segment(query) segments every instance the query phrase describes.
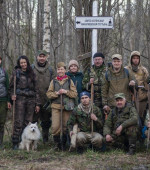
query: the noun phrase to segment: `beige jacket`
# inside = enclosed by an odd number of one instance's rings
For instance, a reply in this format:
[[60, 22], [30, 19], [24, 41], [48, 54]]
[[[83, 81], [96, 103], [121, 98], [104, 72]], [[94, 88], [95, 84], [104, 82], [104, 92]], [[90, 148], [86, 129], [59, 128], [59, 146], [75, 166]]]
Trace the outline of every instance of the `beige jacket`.
[[[49, 88], [46, 94], [49, 99], [55, 99], [59, 97], [56, 93], [56, 91], [54, 91], [54, 86], [53, 79], [50, 84]], [[66, 96], [70, 97], [71, 98], [76, 98], [77, 96], [77, 91], [75, 86], [72, 80], [70, 80], [70, 88], [71, 89], [67, 90]], [[61, 109], [61, 105], [59, 104], [53, 103], [52, 101], [51, 108], [56, 109]], [[60, 85], [63, 85], [68, 78], [68, 77], [66, 78], [61, 81], [59, 81]], [[64, 109], [64, 106], [63, 107]]]
[[138, 68], [136, 72], [134, 71], [133, 71], [131, 63], [131, 59], [134, 54], [133, 52], [132, 55], [130, 57], [129, 65], [124, 68], [127, 68], [128, 69], [130, 73], [134, 75], [137, 82], [138, 86], [144, 86], [144, 88], [139, 88], [138, 93], [139, 101], [142, 101], [147, 100], [147, 89], [148, 91], [147, 79], [149, 75], [148, 71], [147, 70], [143, 65], [142, 67], [141, 60], [140, 61], [139, 66], [138, 64]]

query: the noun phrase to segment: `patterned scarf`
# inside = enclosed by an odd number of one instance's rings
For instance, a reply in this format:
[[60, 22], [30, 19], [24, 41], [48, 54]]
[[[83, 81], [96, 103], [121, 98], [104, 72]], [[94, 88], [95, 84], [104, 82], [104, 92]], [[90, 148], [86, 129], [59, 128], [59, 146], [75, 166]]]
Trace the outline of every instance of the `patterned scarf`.
[[57, 76], [57, 80], [60, 81], [61, 81], [66, 78], [67, 78], [67, 75], [65, 75], [61, 77], [59, 76]]
[[92, 106], [91, 101], [88, 106], [84, 106], [81, 102], [78, 106], [78, 108], [79, 108], [84, 112], [88, 114], [91, 112]]

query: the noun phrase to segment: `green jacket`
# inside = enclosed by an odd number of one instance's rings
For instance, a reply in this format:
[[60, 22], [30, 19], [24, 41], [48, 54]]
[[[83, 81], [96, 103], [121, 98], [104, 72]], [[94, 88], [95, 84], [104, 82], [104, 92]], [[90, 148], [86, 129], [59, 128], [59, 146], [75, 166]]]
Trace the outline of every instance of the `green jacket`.
[[[92, 123], [90, 116], [90, 114], [85, 113], [79, 106], [79, 104], [74, 110], [69, 119], [67, 123], [67, 124], [69, 131], [72, 131], [73, 130], [73, 126], [77, 123], [78, 124], [78, 128], [79, 128], [81, 132], [91, 132], [91, 121]], [[102, 132], [103, 125], [102, 114], [100, 110], [97, 106], [94, 105], [93, 108], [93, 112], [96, 116], [99, 119], [96, 121], [93, 120], [93, 128], [94, 132], [98, 132], [98, 133]]]
[[120, 111], [119, 112], [117, 107], [114, 107], [111, 112], [108, 116], [107, 120], [105, 122], [103, 131], [103, 135], [106, 136], [108, 133], [109, 135], [112, 134], [121, 124], [123, 128], [123, 130], [124, 130], [129, 127], [135, 125], [137, 125], [138, 119], [137, 113], [135, 107], [134, 108], [131, 104], [127, 103], [126, 103], [125, 107]]
[[118, 73], [115, 73], [112, 67], [106, 71], [104, 78], [103, 76], [102, 94], [102, 101], [103, 105], [115, 106], [115, 102], [114, 95], [118, 93], [124, 93], [128, 102], [131, 102], [131, 94], [129, 86], [129, 82], [132, 80], [136, 81], [135, 80], [134, 76], [128, 72], [128, 76], [127, 73], [122, 66], [121, 69]]

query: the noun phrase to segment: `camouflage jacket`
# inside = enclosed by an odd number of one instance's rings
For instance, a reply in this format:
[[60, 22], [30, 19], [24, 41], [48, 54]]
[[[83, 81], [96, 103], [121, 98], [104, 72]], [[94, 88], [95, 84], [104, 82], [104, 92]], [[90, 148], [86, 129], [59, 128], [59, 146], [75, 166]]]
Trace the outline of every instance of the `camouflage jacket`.
[[[73, 129], [73, 127], [77, 122], [78, 126], [78, 127], [81, 132], [91, 132], [91, 122], [92, 122], [90, 117], [90, 113], [88, 114], [83, 111], [80, 107], [80, 103], [74, 110], [69, 119], [67, 123], [67, 124], [69, 131], [72, 131]], [[94, 105], [93, 108], [93, 112], [96, 116], [98, 119], [97, 121], [93, 121], [93, 128], [94, 132], [102, 133], [100, 132], [102, 132], [103, 124], [102, 114], [100, 110], [97, 106]]]
[[114, 107], [111, 112], [108, 116], [107, 120], [105, 122], [103, 131], [103, 135], [106, 136], [108, 133], [109, 135], [112, 134], [121, 124], [123, 128], [123, 130], [129, 127], [135, 125], [133, 126], [137, 125], [138, 119], [137, 113], [135, 107], [134, 108], [131, 104], [127, 103], [126, 103], [125, 107], [119, 111], [117, 107]]
[[88, 91], [92, 90], [91, 89], [90, 80], [90, 78], [94, 78], [94, 91], [99, 92], [101, 92], [101, 88], [103, 76], [104, 75], [106, 70], [106, 66], [103, 64], [102, 66], [98, 67], [94, 66], [94, 65], [89, 69], [85, 72], [84, 77], [82, 82], [83, 86], [83, 88], [87, 90]]
[[39, 106], [41, 105], [41, 100], [39, 94], [39, 88], [38, 88], [36, 75], [34, 73], [34, 77], [31, 78], [30, 74], [29, 76], [29, 73], [24, 72], [20, 69], [18, 68], [14, 70], [10, 78], [10, 83], [9, 92], [10, 96], [14, 95], [14, 77], [16, 74], [16, 95], [21, 96], [25, 96], [27, 98], [35, 98], [35, 104]]

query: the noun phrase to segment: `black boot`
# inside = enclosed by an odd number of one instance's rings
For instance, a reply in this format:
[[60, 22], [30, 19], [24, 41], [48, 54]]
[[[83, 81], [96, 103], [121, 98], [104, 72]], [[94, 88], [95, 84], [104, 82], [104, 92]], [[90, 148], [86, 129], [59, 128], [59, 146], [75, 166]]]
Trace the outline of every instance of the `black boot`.
[[83, 154], [84, 150], [84, 148], [80, 146], [78, 146], [77, 149], [77, 153], [79, 154]]
[[12, 149], [14, 150], [18, 150], [18, 143], [13, 143]]
[[42, 128], [42, 132], [43, 142], [44, 144], [48, 143], [49, 135], [49, 128], [44, 128], [43, 130]]
[[53, 136], [54, 141], [56, 145], [55, 150], [59, 150], [57, 151], [61, 150], [61, 145], [60, 136]]
[[3, 138], [4, 132], [0, 132], [0, 147], [2, 150], [3, 146]]
[[130, 155], [134, 155], [136, 150], [136, 140], [134, 139], [131, 140], [130, 138], [129, 143], [129, 150], [127, 154]]
[[19, 144], [20, 141], [18, 136], [14, 136], [16, 137], [12, 137], [12, 142], [13, 144], [12, 149], [14, 150], [18, 150]]

